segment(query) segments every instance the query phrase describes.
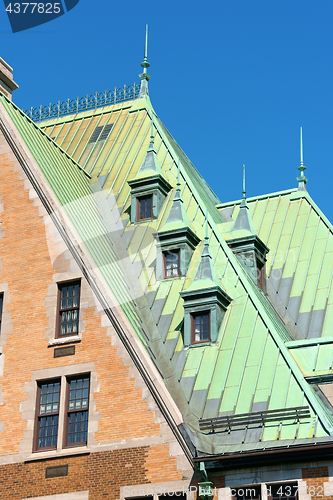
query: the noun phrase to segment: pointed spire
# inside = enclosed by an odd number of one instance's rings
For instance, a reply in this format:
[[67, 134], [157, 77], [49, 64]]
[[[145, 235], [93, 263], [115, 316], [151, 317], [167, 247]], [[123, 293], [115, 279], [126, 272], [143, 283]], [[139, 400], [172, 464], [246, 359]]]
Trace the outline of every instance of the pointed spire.
[[161, 167], [157, 158], [157, 155], [154, 144], [154, 134], [153, 127], [154, 123], [153, 118], [153, 113], [152, 111], [151, 120], [151, 124], [150, 143], [148, 147], [147, 152], [143, 161], [135, 178], [151, 176], [158, 174], [164, 178], [165, 177], [162, 171]]
[[[193, 282], [188, 289], [189, 291], [192, 290], [207, 286], [216, 286], [220, 287], [220, 283], [215, 271], [213, 264], [212, 259], [209, 248], [208, 225], [208, 211], [206, 207], [205, 222], [206, 227], [205, 232], [204, 247], [201, 256], [201, 260], [198, 268]], [[210, 281], [211, 285], [208, 285]]]
[[302, 131], [302, 127], [300, 127], [300, 165], [298, 169], [301, 173], [299, 177], [297, 177], [298, 185], [298, 190], [301, 191], [306, 191], [306, 186], [307, 180], [308, 180], [304, 174], [304, 170], [306, 170], [306, 168], [303, 163], [303, 144]]
[[179, 158], [178, 156], [177, 171], [177, 177], [176, 192], [174, 196], [170, 211], [166, 220], [166, 221], [159, 231], [160, 232], [169, 231], [173, 229], [188, 228], [192, 231], [190, 223], [183, 204], [183, 200], [181, 196], [180, 181], [180, 167]]
[[245, 166], [243, 163], [243, 184], [242, 199], [240, 205], [240, 209], [233, 227], [232, 232], [242, 230], [244, 230], [251, 233], [251, 234], [255, 234], [256, 232], [253, 224], [252, 219], [249, 213], [249, 208], [247, 204], [246, 198], [245, 181]]
[[146, 25], [145, 45], [144, 52], [144, 61], [140, 64], [143, 68], [143, 72], [139, 76], [141, 80], [141, 85], [139, 94], [138, 98], [143, 98], [141, 97], [149, 96], [148, 87], [148, 82], [151, 76], [147, 73], [147, 69], [150, 65], [147, 60], [148, 35], [148, 25]]

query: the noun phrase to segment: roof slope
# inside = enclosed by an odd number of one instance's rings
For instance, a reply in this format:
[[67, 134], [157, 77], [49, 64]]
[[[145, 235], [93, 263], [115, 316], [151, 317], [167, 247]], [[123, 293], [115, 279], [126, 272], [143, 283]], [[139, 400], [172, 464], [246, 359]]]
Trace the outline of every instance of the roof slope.
[[[155, 131], [155, 148], [163, 173], [173, 188], [168, 195], [158, 219], [131, 225], [129, 218], [130, 190], [127, 181], [134, 178], [148, 149], [151, 121], [151, 108], [142, 100], [116, 105], [40, 124], [43, 130], [92, 176], [94, 199], [119, 259], [120, 246], [129, 259], [140, 287], [136, 286], [135, 304], [125, 314], [138, 314], [143, 327], [148, 350], [163, 376], [166, 384], [183, 415], [194, 444], [204, 453], [215, 453], [271, 445], [291, 444], [302, 441], [329, 439], [333, 429], [326, 413], [285, 345], [292, 337], [266, 298], [248, 277], [226, 243], [220, 230], [223, 220], [215, 207], [218, 200], [177, 144], [158, 119], [154, 119]], [[205, 235], [205, 210], [208, 206], [208, 224], [209, 246], [216, 275], [226, 293], [233, 299], [223, 319], [217, 342], [185, 348], [181, 331], [184, 314], [183, 303], [179, 293], [189, 288], [196, 274], [203, 248], [203, 242], [196, 248], [186, 277], [157, 281], [155, 275], [156, 246], [153, 234], [163, 227], [171, 207], [176, 185], [178, 155], [180, 159], [180, 178], [181, 192], [187, 216], [193, 229], [202, 241]], [[239, 414], [268, 409], [292, 408], [296, 406], [309, 406], [311, 416], [297, 421], [277, 421], [253, 428], [247, 428], [206, 435], [199, 430], [199, 419], [222, 415]], [[48, 165], [44, 174], [55, 192], [70, 190], [71, 178], [63, 174], [56, 184], [50, 177], [55, 165]], [[20, 129], [26, 142], [24, 119], [32, 127], [30, 122], [6, 102], [9, 114]], [[110, 285], [125, 293], [125, 281], [117, 273], [109, 275]], [[73, 210], [73, 224], [80, 231], [85, 212]], [[88, 231], [96, 231], [95, 219], [87, 218]], [[95, 260], [99, 258], [93, 245], [86, 247]], [[109, 133], [105, 138], [101, 127], [112, 124]], [[98, 184], [104, 188], [98, 191]], [[78, 168], [72, 163], [73, 170]], [[109, 224], [111, 218], [114, 226]]]
[[[333, 235], [332, 226], [316, 205], [307, 192], [294, 190], [287, 191], [248, 199], [248, 204], [255, 228], [259, 236], [270, 250], [267, 259], [266, 269], [267, 277], [267, 292], [276, 309], [285, 322], [294, 339], [309, 339], [321, 337], [332, 336], [333, 302]], [[240, 201], [218, 206], [221, 214], [228, 221], [237, 217]], [[220, 230], [223, 232], [223, 223]]]

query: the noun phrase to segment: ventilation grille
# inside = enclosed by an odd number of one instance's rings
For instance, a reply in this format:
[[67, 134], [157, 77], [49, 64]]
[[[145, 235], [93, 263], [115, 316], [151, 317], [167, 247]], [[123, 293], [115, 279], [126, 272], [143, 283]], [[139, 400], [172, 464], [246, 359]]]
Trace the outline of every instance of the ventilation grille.
[[109, 124], [105, 126], [103, 131], [100, 137], [99, 136], [99, 141], [103, 141], [106, 140], [113, 126], [113, 124]]
[[92, 143], [96, 142], [103, 128], [103, 126], [97, 126], [95, 130], [90, 138], [89, 143], [89, 144]]
[[113, 124], [109, 124], [105, 126], [106, 127], [100, 126], [96, 127], [96, 128], [89, 140], [89, 144], [96, 143], [94, 142], [101, 141], [105, 141], [107, 138], [113, 126]]

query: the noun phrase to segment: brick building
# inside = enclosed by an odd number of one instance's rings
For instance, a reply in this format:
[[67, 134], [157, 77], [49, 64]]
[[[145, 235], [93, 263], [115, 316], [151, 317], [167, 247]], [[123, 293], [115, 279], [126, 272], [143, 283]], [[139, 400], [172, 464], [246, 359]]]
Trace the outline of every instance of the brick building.
[[176, 497], [194, 499], [200, 482], [202, 498], [249, 500], [306, 500], [333, 497], [333, 412], [332, 408], [333, 352], [333, 242], [332, 227], [307, 192], [302, 157], [297, 188], [247, 199], [244, 185], [242, 200], [221, 203], [156, 115], [148, 96], [149, 64], [145, 53], [140, 87], [128, 87], [23, 113], [10, 99], [16, 87], [10, 67], [0, 59], [0, 157], [1, 179], [0, 297], [1, 309], [0, 358], [0, 499], [86, 500]]

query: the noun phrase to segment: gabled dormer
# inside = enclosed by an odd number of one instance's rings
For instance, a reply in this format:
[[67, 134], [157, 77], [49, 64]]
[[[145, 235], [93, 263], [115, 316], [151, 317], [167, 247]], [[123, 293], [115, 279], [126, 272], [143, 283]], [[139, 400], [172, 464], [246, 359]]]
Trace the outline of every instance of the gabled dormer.
[[192, 283], [188, 289], [180, 293], [184, 301], [184, 345], [186, 346], [214, 342], [217, 340], [224, 314], [232, 299], [222, 288], [213, 266], [212, 259], [209, 249], [207, 230], [206, 231], [206, 236], [199, 266], [194, 279]]
[[172, 188], [163, 173], [159, 163], [154, 145], [153, 122], [152, 120], [151, 133], [151, 140], [145, 157], [135, 177], [127, 183], [131, 186], [131, 223], [140, 222], [157, 218], [159, 214], [168, 193]]
[[227, 240], [228, 245], [231, 249], [245, 270], [255, 283], [263, 290], [265, 290], [265, 268], [266, 256], [269, 251], [269, 249], [257, 235], [249, 210], [246, 200], [245, 183], [245, 168], [243, 165], [243, 196], [237, 217], [230, 232], [230, 239]]
[[178, 178], [176, 191], [171, 208], [165, 223], [159, 231], [154, 234], [157, 248], [156, 269], [156, 279], [159, 280], [186, 276], [187, 270], [194, 250], [200, 240], [192, 229], [184, 207], [180, 189], [179, 174], [179, 163], [178, 165]]

